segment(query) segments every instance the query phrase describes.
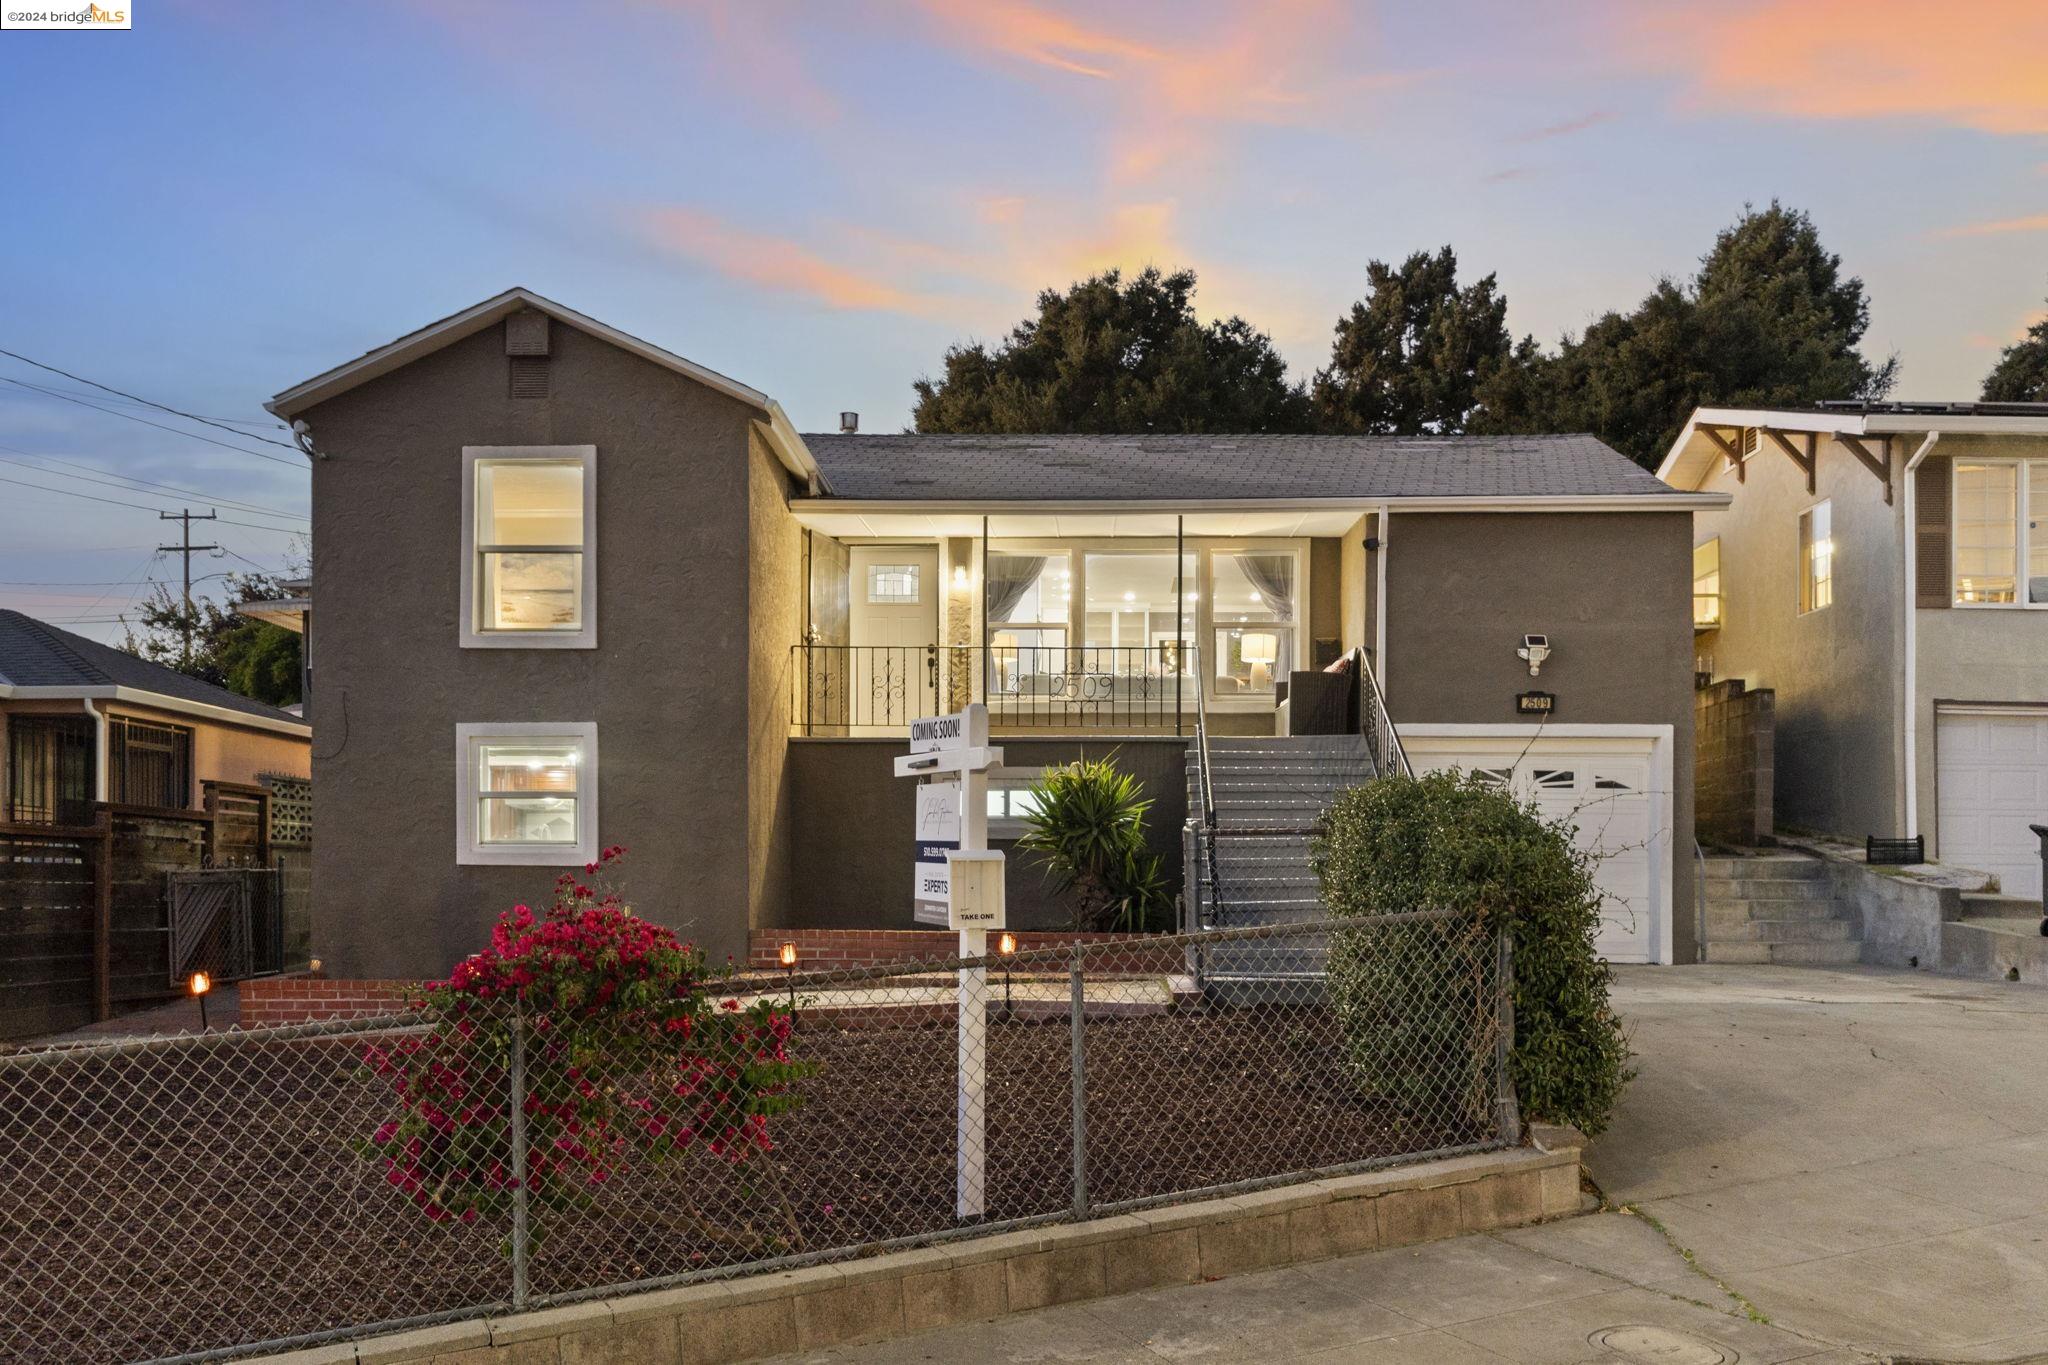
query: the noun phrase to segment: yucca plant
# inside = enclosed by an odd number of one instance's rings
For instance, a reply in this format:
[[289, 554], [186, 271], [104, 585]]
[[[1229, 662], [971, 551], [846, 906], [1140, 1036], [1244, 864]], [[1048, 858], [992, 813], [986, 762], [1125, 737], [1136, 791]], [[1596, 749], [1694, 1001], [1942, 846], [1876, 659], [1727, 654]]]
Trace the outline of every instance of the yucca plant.
[[1080, 760], [1046, 769], [1032, 789], [1025, 836], [1019, 839], [1018, 849], [1035, 854], [1072, 906], [1074, 929], [1081, 931], [1143, 931], [1165, 917], [1171, 911], [1161, 861], [1145, 844], [1144, 817], [1151, 804], [1135, 777], [1121, 770], [1107, 757]]

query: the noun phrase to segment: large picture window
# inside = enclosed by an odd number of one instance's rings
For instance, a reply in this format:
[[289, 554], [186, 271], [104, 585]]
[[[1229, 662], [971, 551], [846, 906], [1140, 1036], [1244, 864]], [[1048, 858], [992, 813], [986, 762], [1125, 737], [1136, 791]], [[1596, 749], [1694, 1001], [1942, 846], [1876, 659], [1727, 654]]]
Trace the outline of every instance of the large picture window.
[[595, 723], [544, 724], [458, 725], [458, 863], [563, 866], [592, 862], [597, 858], [597, 787]]
[[590, 647], [595, 645], [594, 447], [466, 447], [463, 591], [467, 600], [462, 643], [468, 647]]
[[2048, 518], [2048, 460], [1957, 460], [1953, 464], [1953, 600], [1957, 606], [1984, 607], [2008, 606], [2048, 607], [2048, 528], [2041, 523]]

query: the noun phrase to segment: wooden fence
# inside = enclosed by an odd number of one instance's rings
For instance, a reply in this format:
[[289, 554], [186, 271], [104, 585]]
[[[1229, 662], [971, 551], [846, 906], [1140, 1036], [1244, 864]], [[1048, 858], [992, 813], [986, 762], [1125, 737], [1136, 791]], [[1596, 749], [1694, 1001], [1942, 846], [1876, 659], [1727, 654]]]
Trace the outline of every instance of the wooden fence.
[[[166, 873], [225, 867], [268, 871], [254, 879], [261, 893], [258, 970], [276, 971], [304, 965], [310, 946], [310, 843], [272, 841], [268, 789], [208, 782], [202, 811], [100, 804], [90, 826], [0, 823], [0, 1039], [61, 1032], [171, 995], [166, 908]], [[310, 822], [298, 822], [289, 832], [310, 841]]]

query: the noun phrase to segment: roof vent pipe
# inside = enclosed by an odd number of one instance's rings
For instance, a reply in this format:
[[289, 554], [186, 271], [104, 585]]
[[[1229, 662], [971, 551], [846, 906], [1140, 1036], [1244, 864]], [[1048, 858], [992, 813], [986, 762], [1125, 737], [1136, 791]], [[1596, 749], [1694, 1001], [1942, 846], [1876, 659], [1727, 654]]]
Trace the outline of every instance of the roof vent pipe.
[[858, 430], [859, 414], [854, 411], [841, 411], [840, 416], [840, 434], [855, 434]]

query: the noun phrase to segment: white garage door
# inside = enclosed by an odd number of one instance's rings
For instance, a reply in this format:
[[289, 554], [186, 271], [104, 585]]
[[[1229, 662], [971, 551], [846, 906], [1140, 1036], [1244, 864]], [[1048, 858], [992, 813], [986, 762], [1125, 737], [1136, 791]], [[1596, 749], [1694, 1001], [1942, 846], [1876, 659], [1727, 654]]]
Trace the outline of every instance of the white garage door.
[[1670, 934], [1660, 861], [1668, 856], [1668, 815], [1656, 779], [1651, 740], [1627, 738], [1509, 738], [1413, 735], [1403, 726], [1402, 740], [1418, 772], [1456, 768], [1508, 783], [1517, 796], [1533, 800], [1544, 816], [1577, 826], [1579, 843], [1596, 857], [1596, 880], [1606, 899], [1597, 947], [1602, 956], [1613, 962], [1669, 962]]
[[2038, 841], [2029, 824], [2048, 824], [2048, 714], [1944, 711], [1937, 718], [1937, 855], [1943, 863], [1997, 875], [2006, 894], [2038, 898], [2043, 893]]

